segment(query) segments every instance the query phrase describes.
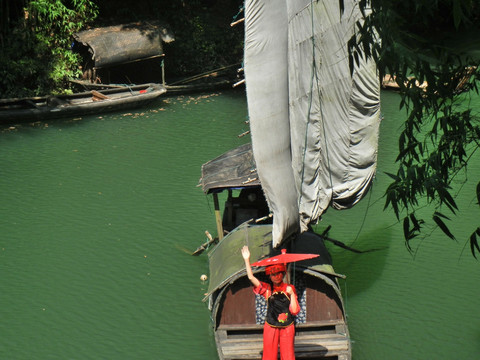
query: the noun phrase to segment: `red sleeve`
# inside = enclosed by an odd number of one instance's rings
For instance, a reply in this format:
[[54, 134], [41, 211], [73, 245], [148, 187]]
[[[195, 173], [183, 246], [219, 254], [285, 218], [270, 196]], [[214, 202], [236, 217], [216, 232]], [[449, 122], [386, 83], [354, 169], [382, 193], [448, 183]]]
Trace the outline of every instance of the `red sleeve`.
[[270, 291], [270, 285], [264, 282], [261, 282], [260, 280], [260, 285], [254, 288], [253, 290], [255, 294], [264, 296], [266, 299], [266, 294], [269, 289]]

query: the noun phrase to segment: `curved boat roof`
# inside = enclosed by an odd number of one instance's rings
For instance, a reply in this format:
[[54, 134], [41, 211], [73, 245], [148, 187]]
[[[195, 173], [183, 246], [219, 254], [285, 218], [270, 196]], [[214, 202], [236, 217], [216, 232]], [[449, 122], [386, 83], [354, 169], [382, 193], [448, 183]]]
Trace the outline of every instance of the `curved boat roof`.
[[[272, 225], [268, 224], [264, 225], [252, 224], [245, 222], [227, 235], [209, 252], [210, 275], [208, 293], [207, 291], [206, 298], [217, 290], [232, 282], [246, 274], [244, 261], [241, 254], [241, 248], [245, 245], [249, 246], [252, 263], [267, 257], [278, 255], [281, 250], [272, 248]], [[306, 270], [311, 274], [320, 273], [327, 275], [344, 278], [344, 275], [336, 274], [331, 263], [331, 258], [320, 236], [311, 232], [304, 232], [291, 242], [289, 252], [296, 253], [309, 253], [320, 254], [317, 258], [301, 261], [294, 264]], [[264, 271], [264, 267], [253, 268], [253, 273]]]
[[163, 52], [162, 41], [167, 43], [174, 40], [173, 36], [169, 31], [167, 27], [158, 22], [140, 22], [136, 23], [126, 24], [91, 29], [79, 32], [73, 35], [76, 42], [79, 47], [86, 47], [93, 61], [95, 68], [117, 65], [134, 61], [139, 60], [162, 56]]

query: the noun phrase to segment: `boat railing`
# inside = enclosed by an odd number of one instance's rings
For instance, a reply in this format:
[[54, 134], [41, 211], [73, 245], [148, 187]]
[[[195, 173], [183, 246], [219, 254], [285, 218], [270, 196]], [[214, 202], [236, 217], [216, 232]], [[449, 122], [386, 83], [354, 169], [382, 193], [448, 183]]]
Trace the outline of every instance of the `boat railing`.
[[[335, 320], [311, 321], [294, 325], [297, 332], [317, 331], [322, 331], [326, 332], [340, 330], [344, 330], [345, 322], [339, 319], [333, 319]], [[218, 326], [218, 330], [223, 330], [231, 334], [235, 333], [239, 333], [247, 331], [254, 331], [263, 329], [263, 324], [222, 324]]]
[[[325, 358], [348, 359], [348, 355], [350, 350], [350, 342], [345, 323], [339, 320], [331, 320], [327, 321], [318, 321], [301, 324], [296, 325], [295, 346], [296, 358]], [[224, 359], [235, 359], [239, 358], [254, 359], [260, 357], [263, 345], [262, 337], [263, 329], [263, 325], [255, 324], [244, 324], [240, 325], [222, 325], [217, 328], [217, 345], [220, 346]]]

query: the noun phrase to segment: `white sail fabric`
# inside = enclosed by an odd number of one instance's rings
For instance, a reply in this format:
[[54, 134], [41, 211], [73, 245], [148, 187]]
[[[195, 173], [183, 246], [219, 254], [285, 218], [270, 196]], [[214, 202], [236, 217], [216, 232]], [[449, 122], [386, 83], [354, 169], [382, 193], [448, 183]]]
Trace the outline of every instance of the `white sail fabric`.
[[246, 0], [245, 33], [245, 72], [248, 104], [254, 155], [260, 179], [274, 217], [274, 247], [297, 230], [305, 231], [311, 222], [316, 222], [329, 205], [339, 209], [351, 207], [358, 202], [367, 190], [375, 173], [380, 115], [380, 89], [378, 77], [374, 63], [361, 61], [350, 74], [347, 43], [353, 34], [356, 21], [362, 17], [355, 0], [343, 0], [343, 12], [339, 2], [330, 0]]
[[360, 63], [355, 65], [353, 75], [350, 70], [347, 43], [354, 33], [355, 23], [362, 17], [356, 1], [345, 0], [343, 12], [337, 1], [325, 0], [321, 1], [295, 0], [288, 1], [289, 33], [289, 88], [292, 165], [299, 196], [299, 209], [303, 232], [310, 222], [316, 222], [329, 205], [339, 209], [349, 208], [358, 202], [366, 192], [376, 170], [378, 131], [380, 119], [380, 85], [374, 61], [365, 62], [361, 59]]
[[247, 90], [247, 98], [253, 151], [259, 177], [270, 209], [274, 215], [274, 221], [272, 233], [273, 244], [277, 245], [285, 238], [297, 231], [299, 227], [299, 222], [296, 190], [291, 165], [290, 136], [290, 129], [288, 112], [287, 33], [287, 9], [285, 0], [271, 0], [255, 1], [245, 1], [245, 45], [244, 68]]

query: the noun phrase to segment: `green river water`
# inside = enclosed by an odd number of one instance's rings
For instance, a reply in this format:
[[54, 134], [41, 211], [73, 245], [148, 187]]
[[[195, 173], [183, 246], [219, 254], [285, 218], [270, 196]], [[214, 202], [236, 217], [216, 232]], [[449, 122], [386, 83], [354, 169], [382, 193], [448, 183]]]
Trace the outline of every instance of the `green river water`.
[[[202, 299], [207, 287], [200, 279], [200, 274], [209, 274], [206, 254], [195, 258], [189, 254], [206, 240], [204, 230], [215, 233], [213, 205], [197, 186], [202, 163], [249, 140], [249, 136], [237, 137], [248, 129], [245, 93], [241, 90], [205, 95], [170, 97], [138, 111], [12, 127], [0, 132], [0, 359], [79, 359], [217, 359], [208, 308]], [[453, 227], [458, 242], [451, 241], [433, 227], [428, 229], [429, 237], [414, 243], [415, 257], [408, 253], [403, 242], [402, 230], [391, 211], [383, 211], [384, 200], [382, 195], [389, 181], [384, 171], [395, 171], [396, 137], [404, 113], [398, 110], [399, 96], [385, 91], [382, 95], [382, 120], [378, 172], [372, 192], [353, 209], [341, 212], [329, 210], [317, 227], [318, 232], [332, 224], [331, 237], [363, 250], [382, 247], [380, 251], [356, 254], [329, 245], [337, 272], [347, 275], [347, 279], [341, 281], [352, 340], [354, 360], [391, 359], [480, 359], [480, 264], [470, 255], [467, 238], [478, 224], [480, 212], [474, 196], [474, 186], [480, 177], [479, 154], [468, 172], [469, 185], [457, 184], [460, 210]], [[474, 98], [474, 108], [480, 107], [480, 98]]]

